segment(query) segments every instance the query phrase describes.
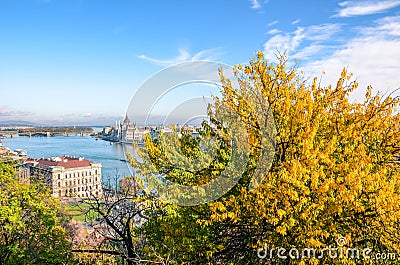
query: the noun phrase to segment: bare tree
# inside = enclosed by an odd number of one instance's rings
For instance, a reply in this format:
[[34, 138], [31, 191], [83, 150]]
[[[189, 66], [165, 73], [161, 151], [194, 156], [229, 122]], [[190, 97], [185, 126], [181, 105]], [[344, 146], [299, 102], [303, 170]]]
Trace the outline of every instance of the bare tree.
[[91, 253], [99, 253], [113, 255], [122, 259], [124, 264], [132, 265], [149, 263], [158, 264], [168, 264], [168, 262], [159, 258], [155, 261], [141, 259], [143, 247], [146, 243], [140, 235], [136, 232], [141, 225], [149, 218], [147, 215], [156, 213], [159, 208], [158, 203], [153, 194], [148, 194], [142, 190], [137, 190], [136, 183], [132, 177], [127, 177], [119, 180], [117, 173], [111, 184], [111, 178], [108, 182], [108, 185], [103, 187], [103, 193], [101, 197], [97, 197], [91, 193], [90, 199], [85, 200], [80, 206], [86, 217], [87, 228], [90, 232], [92, 242], [95, 242], [94, 247], [90, 249], [76, 249], [72, 252]]

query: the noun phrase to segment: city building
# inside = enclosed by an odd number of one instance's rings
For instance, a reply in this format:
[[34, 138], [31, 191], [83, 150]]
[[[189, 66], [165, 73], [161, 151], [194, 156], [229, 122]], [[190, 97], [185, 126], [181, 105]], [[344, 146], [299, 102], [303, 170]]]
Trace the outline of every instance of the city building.
[[16, 170], [17, 176], [19, 181], [23, 183], [28, 184], [30, 183], [30, 169], [28, 165], [24, 163], [21, 163], [16, 166]]
[[2, 147], [1, 141], [0, 143], [0, 159], [6, 159], [6, 158], [14, 160], [19, 160], [22, 158], [27, 156], [27, 155], [26, 151], [21, 149], [13, 150], [10, 149], [6, 147]]
[[105, 139], [113, 142], [132, 143], [134, 142], [140, 144], [144, 144], [144, 137], [147, 133], [151, 133], [151, 127], [136, 126], [134, 123], [133, 125], [127, 115], [125, 118], [122, 123], [122, 125], [120, 121], [116, 121], [116, 125], [110, 129], [104, 129], [102, 133], [106, 133], [107, 137]]
[[49, 187], [53, 195], [58, 198], [72, 197], [89, 198], [94, 196], [98, 197], [102, 197], [102, 181], [101, 164], [90, 161], [81, 157], [77, 158], [68, 156], [64, 156], [60, 157], [43, 158], [32, 160], [27, 160], [26, 162], [29, 166], [30, 170], [31, 180], [34, 181], [40, 179]]
[[[158, 126], [137, 126], [136, 124], [132, 124], [130, 119], [126, 116], [122, 123], [118, 119], [114, 127], [107, 127], [103, 129], [103, 139], [111, 142], [130, 143], [144, 144], [145, 139], [145, 135], [149, 133], [152, 138], [158, 137], [160, 131], [167, 134], [173, 131], [172, 127], [162, 125]], [[191, 125], [177, 125], [173, 126], [178, 130], [183, 129], [190, 131], [194, 137], [199, 136], [197, 129], [198, 127]]]
[[[152, 138], [158, 137], [160, 131], [166, 134], [173, 132], [172, 127], [162, 125], [158, 126], [137, 126], [136, 124], [132, 124], [130, 120], [127, 115], [126, 115], [122, 123], [117, 119], [115, 127], [107, 127], [103, 129], [103, 139], [113, 142], [131, 143], [144, 144], [145, 139], [145, 135], [149, 133]], [[180, 129], [184, 129], [190, 131], [194, 137], [200, 136], [197, 130], [198, 127], [191, 125], [175, 125], [175, 128], [179, 131]]]

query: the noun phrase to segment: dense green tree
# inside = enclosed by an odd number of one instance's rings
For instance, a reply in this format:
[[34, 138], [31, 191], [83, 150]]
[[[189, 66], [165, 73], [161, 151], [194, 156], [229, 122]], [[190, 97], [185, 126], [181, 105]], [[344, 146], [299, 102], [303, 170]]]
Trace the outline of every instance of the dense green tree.
[[41, 183], [37, 183], [29, 184], [20, 182], [16, 176], [15, 165], [11, 162], [0, 161], [0, 264], [67, 264], [69, 257], [70, 244], [66, 239], [66, 231], [61, 227], [58, 215], [60, 212], [60, 204]]

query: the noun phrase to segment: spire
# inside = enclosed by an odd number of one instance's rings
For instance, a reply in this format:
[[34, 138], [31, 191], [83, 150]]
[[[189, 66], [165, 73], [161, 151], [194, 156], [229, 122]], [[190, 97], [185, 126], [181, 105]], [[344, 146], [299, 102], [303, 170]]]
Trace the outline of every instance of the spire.
[[130, 125], [131, 123], [131, 122], [128, 117], [126, 113], [125, 118], [123, 122], [124, 125]]

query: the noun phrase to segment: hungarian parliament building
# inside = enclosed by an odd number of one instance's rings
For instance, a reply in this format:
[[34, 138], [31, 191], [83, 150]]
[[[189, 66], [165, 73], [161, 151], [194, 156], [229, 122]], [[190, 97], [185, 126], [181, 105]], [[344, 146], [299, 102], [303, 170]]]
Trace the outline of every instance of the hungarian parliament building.
[[[114, 142], [127, 143], [132, 143], [143, 144], [145, 140], [145, 135], [149, 133], [152, 138], [156, 137], [160, 131], [167, 133], [172, 132], [172, 128], [164, 126], [136, 126], [134, 123], [133, 125], [127, 115], [125, 117], [122, 123], [118, 120], [115, 126], [111, 127], [105, 127], [102, 132], [103, 140]], [[195, 126], [188, 125], [184, 127], [191, 131], [193, 136], [199, 136]], [[179, 129], [180, 125], [176, 127]]]

